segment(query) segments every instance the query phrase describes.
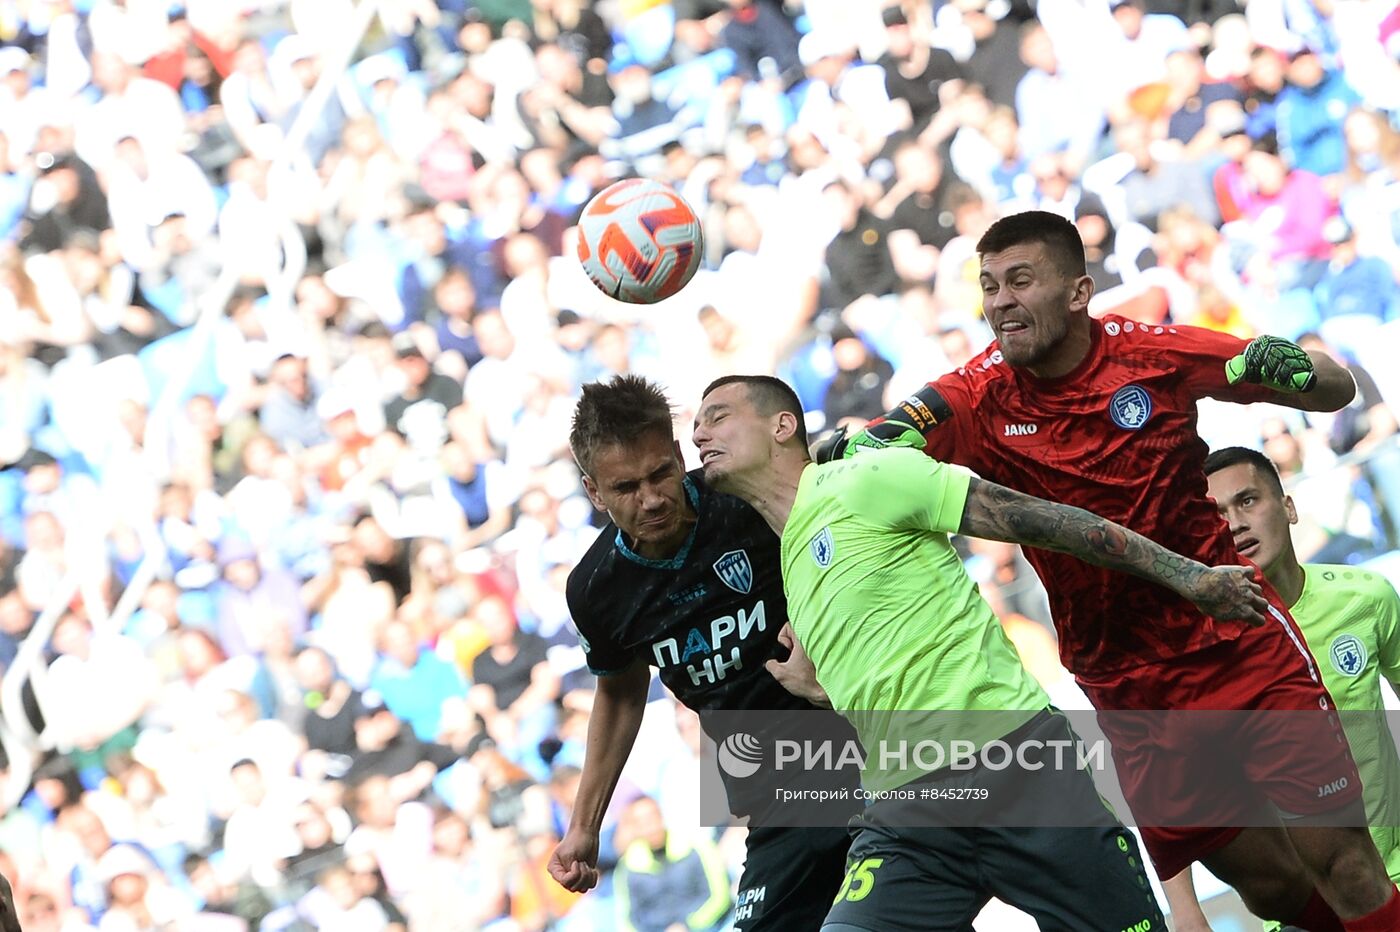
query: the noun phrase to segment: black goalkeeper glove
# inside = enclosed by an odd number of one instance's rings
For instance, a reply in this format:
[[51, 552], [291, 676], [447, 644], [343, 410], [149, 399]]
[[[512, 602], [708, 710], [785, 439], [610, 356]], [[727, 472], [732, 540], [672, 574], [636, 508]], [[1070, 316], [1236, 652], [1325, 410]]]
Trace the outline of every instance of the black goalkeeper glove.
[[1313, 361], [1303, 349], [1294, 343], [1274, 336], [1262, 335], [1250, 341], [1242, 353], [1227, 361], [1225, 365], [1228, 382], [1233, 385], [1241, 381], [1263, 385], [1275, 391], [1286, 393], [1304, 393], [1313, 390], [1317, 381]]

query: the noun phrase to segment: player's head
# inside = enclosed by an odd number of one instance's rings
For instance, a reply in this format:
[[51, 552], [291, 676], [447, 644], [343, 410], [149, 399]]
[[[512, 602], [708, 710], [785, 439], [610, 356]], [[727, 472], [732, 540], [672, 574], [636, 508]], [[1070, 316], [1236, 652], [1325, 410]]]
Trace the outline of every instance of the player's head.
[[793, 389], [776, 377], [761, 375], [731, 375], [715, 380], [704, 391], [694, 427], [693, 442], [699, 450], [706, 480], [718, 489], [736, 492], [754, 479], [760, 480], [779, 457], [806, 465], [808, 443], [801, 403]]
[[1012, 366], [1031, 368], [1054, 365], [1076, 332], [1087, 350], [1087, 307], [1094, 290], [1092, 280], [1087, 274], [1084, 247], [1076, 226], [1061, 216], [1043, 211], [1029, 211], [1000, 218], [988, 228], [977, 244], [981, 265], [980, 280], [985, 314], [994, 331], [1004, 358]]
[[1296, 562], [1289, 526], [1297, 522], [1297, 513], [1291, 497], [1285, 494], [1278, 472], [1272, 461], [1258, 451], [1242, 447], [1230, 447], [1212, 452], [1205, 460], [1204, 469], [1207, 476], [1210, 496], [1215, 499], [1221, 515], [1227, 522], [1239, 553], [1262, 567], [1267, 577], [1282, 562]]
[[585, 489], [595, 507], [605, 511], [643, 556], [669, 555], [683, 543], [689, 531], [690, 511], [684, 486], [684, 471], [678, 445], [673, 436], [671, 405], [660, 388], [642, 377], [622, 374], [605, 383], [585, 384], [575, 410], [570, 438], [571, 449], [583, 475]]

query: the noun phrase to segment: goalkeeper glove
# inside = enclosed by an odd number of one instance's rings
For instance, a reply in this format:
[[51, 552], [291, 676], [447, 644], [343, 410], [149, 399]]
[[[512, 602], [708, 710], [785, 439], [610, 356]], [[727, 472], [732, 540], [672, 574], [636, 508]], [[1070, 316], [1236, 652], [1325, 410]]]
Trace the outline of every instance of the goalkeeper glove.
[[925, 447], [926, 441], [923, 435], [909, 424], [896, 420], [885, 420], [878, 424], [869, 426], [848, 437], [845, 427], [839, 428], [825, 441], [818, 445], [816, 452], [816, 462], [823, 463], [838, 459], [850, 458], [861, 451], [891, 447], [904, 447], [921, 450]]
[[1265, 335], [1255, 338], [1247, 344], [1243, 352], [1227, 361], [1225, 365], [1228, 382], [1233, 385], [1242, 381], [1263, 385], [1275, 391], [1286, 393], [1302, 393], [1311, 391], [1317, 382], [1313, 361], [1302, 348], [1291, 342], [1277, 337]]

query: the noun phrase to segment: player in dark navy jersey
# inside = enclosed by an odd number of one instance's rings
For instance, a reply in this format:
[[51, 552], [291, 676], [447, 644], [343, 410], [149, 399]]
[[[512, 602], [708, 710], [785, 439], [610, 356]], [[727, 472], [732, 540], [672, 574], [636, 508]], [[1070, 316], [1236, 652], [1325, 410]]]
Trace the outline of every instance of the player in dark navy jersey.
[[[696, 711], [725, 710], [811, 711], [816, 708], [791, 694], [764, 668], [766, 662], [785, 658], [779, 635], [787, 619], [777, 538], [763, 519], [743, 501], [707, 488], [698, 472], [686, 474], [673, 433], [671, 409], [662, 391], [642, 378], [622, 375], [608, 383], [585, 385], [575, 413], [570, 443], [591, 501], [613, 519], [568, 578], [567, 598], [590, 668], [599, 678], [573, 821], [548, 866], [555, 879], [569, 890], [587, 890], [597, 882], [598, 837], [603, 815], [637, 735], [646, 701], [651, 665], [680, 701]], [[754, 817], [735, 918], [735, 931], [818, 929], [842, 881], [849, 836], [845, 827], [810, 829], [761, 827], [765, 809], [775, 804], [773, 789], [761, 779], [725, 779], [732, 813]], [[855, 788], [859, 774], [853, 766], [847, 774], [812, 776]], [[846, 733], [848, 726], [831, 712], [828, 732]], [[762, 721], [756, 716], [750, 731], [761, 733]]]

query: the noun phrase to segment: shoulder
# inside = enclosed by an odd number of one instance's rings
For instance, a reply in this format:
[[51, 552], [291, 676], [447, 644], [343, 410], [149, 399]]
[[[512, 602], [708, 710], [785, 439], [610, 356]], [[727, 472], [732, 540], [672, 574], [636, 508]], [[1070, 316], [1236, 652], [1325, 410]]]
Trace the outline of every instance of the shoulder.
[[1015, 385], [1014, 374], [1005, 360], [997, 342], [993, 341], [981, 352], [973, 357], [964, 365], [947, 373], [931, 383], [948, 402], [955, 407], [960, 404], [969, 408], [976, 407], [981, 398], [989, 391], [1003, 390]]
[[568, 576], [566, 587], [566, 597], [571, 614], [577, 619], [587, 608], [591, 596], [611, 575], [616, 559], [615, 539], [618, 531], [616, 525], [609, 522], [598, 535]]
[[1116, 315], [1105, 315], [1093, 324], [1099, 331], [1100, 337], [1106, 340], [1109, 351], [1116, 353], [1126, 353], [1148, 351], [1157, 346], [1169, 346], [1176, 341], [1159, 339], [1165, 337], [1189, 337], [1200, 328], [1172, 325], [1149, 325]]
[[1378, 572], [1357, 568], [1358, 588], [1366, 595], [1373, 600], [1378, 607], [1388, 606], [1393, 610], [1400, 607], [1400, 597], [1397, 593], [1395, 587], [1387, 577]]
[[1100, 329], [1099, 337], [1103, 342], [1103, 359], [1110, 361], [1132, 359], [1138, 364], [1150, 360], [1163, 368], [1174, 368], [1191, 361], [1199, 362], [1201, 356], [1228, 356], [1238, 352], [1243, 343], [1240, 339], [1225, 333], [1187, 325], [1169, 324], [1145, 324], [1113, 315], [1106, 315], [1096, 324]]
[[873, 499], [878, 500], [896, 490], [900, 492], [914, 492], [918, 483], [947, 469], [947, 465], [913, 448], [889, 447], [884, 449], [868, 450], [850, 458], [808, 467], [813, 472], [810, 478], [804, 476], [804, 484], [810, 483], [810, 494], [804, 497], [811, 508], [828, 503], [837, 503], [844, 510], [859, 512], [867, 511]]
[[1375, 608], [1394, 607], [1400, 606], [1400, 599], [1390, 581], [1381, 573], [1349, 565], [1305, 564], [1309, 588], [1325, 599], [1362, 599], [1373, 604]]
[[460, 394], [462, 389], [461, 383], [454, 379], [446, 375], [439, 373], [433, 373], [431, 377], [431, 383], [432, 387], [446, 394]]
[[693, 485], [697, 494], [695, 505], [698, 514], [707, 528], [717, 526], [722, 532], [726, 527], [751, 522], [757, 522], [767, 529], [767, 525], [755, 509], [746, 502], [736, 496], [721, 492], [707, 485], [703, 476], [703, 470], [697, 469], [687, 473], [687, 477]]

